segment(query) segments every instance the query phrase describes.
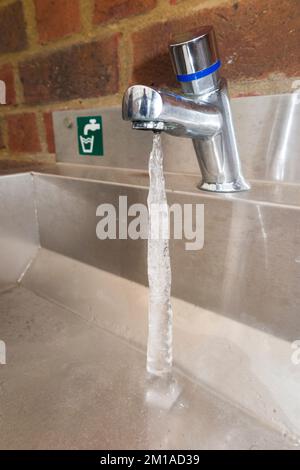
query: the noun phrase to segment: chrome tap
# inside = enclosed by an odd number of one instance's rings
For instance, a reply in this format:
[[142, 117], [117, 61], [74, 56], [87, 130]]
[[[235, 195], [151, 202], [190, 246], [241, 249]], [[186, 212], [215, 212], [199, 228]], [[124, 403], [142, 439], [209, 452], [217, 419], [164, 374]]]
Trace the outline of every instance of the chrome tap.
[[218, 57], [215, 34], [212, 26], [205, 26], [200, 29], [198, 36], [169, 46], [174, 69], [183, 91], [184, 95], [178, 94], [141, 85], [135, 85], [128, 88], [124, 95], [122, 112], [124, 120], [131, 120], [133, 129], [159, 131], [163, 131], [175, 136], [192, 138], [196, 154], [202, 175], [202, 180], [198, 187], [203, 190], [222, 192], [230, 192], [246, 190], [251, 188], [242, 175], [239, 155], [237, 147], [226, 83], [219, 75], [219, 70], [221, 63]]

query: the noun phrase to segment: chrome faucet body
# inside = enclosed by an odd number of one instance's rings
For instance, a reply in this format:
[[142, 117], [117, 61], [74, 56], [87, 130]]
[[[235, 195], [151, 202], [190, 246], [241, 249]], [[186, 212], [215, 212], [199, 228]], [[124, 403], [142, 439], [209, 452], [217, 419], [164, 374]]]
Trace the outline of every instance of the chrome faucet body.
[[169, 46], [173, 64], [177, 77], [181, 84], [184, 95], [178, 94], [141, 85], [135, 85], [128, 88], [124, 95], [123, 102], [123, 119], [131, 121], [134, 129], [142, 130], [163, 131], [175, 136], [192, 138], [202, 176], [199, 188], [203, 190], [221, 192], [230, 192], [246, 190], [250, 187], [243, 177], [235, 136], [230, 104], [225, 80], [219, 77], [219, 69], [221, 64], [219, 60], [214, 32], [212, 26], [206, 26], [201, 28], [197, 37], [174, 44]]

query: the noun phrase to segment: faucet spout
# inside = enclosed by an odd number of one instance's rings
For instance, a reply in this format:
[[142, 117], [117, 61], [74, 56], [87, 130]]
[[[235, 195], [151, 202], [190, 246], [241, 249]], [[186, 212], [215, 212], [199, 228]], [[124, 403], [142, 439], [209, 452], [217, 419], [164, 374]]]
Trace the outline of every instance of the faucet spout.
[[193, 138], [193, 139], [211, 137], [221, 131], [222, 127], [222, 115], [217, 107], [208, 105], [204, 103], [198, 103], [193, 100], [178, 94], [141, 85], [133, 85], [124, 93], [122, 112], [124, 120], [131, 121], [134, 129], [149, 130], [157, 130], [164, 131], [175, 136]]
[[198, 187], [203, 190], [221, 192], [247, 191], [250, 187], [243, 177], [235, 135], [229, 99], [225, 80], [219, 77], [219, 69], [221, 65], [218, 54], [214, 32], [212, 26], [205, 26], [200, 29], [198, 37], [170, 45], [171, 58], [176, 75], [181, 84], [184, 95], [179, 94], [142, 85], [135, 85], [128, 88], [124, 94], [122, 110], [123, 119], [132, 122], [133, 129], [142, 130], [162, 131], [178, 137], [186, 137], [192, 139], [202, 176], [202, 180]]

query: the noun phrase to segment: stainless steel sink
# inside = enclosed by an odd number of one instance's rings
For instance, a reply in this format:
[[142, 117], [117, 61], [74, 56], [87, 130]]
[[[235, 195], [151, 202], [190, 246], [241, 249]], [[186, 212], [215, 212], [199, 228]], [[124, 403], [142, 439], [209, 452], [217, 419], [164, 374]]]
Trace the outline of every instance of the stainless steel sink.
[[255, 183], [248, 195], [207, 195], [192, 189], [197, 176], [167, 174], [168, 202], [199, 202], [205, 204], [205, 243], [202, 251], [186, 252], [182, 240], [171, 241], [173, 278], [174, 342], [176, 394], [165, 395], [163, 387], [145, 376], [145, 348], [147, 331], [146, 242], [141, 240], [97, 240], [96, 235], [96, 207], [103, 202], [117, 203], [119, 195], [128, 195], [128, 204], [146, 201], [148, 176], [143, 172], [59, 164], [43, 171], [0, 176], [0, 340], [6, 341], [7, 365], [0, 365], [0, 448], [104, 448], [271, 449], [298, 448], [300, 432], [300, 365], [293, 364], [291, 343], [300, 338], [300, 261], [300, 191], [295, 184]]

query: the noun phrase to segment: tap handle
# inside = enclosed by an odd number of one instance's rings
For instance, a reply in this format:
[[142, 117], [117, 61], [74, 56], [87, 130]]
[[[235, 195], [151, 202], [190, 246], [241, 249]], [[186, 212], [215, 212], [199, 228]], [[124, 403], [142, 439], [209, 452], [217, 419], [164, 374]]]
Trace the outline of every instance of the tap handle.
[[179, 41], [169, 46], [173, 67], [179, 81], [184, 82], [195, 80], [206, 76], [216, 71], [221, 65], [218, 52], [215, 34], [212, 26], [202, 26], [197, 32], [196, 36], [192, 38], [183, 37], [179, 39]]

